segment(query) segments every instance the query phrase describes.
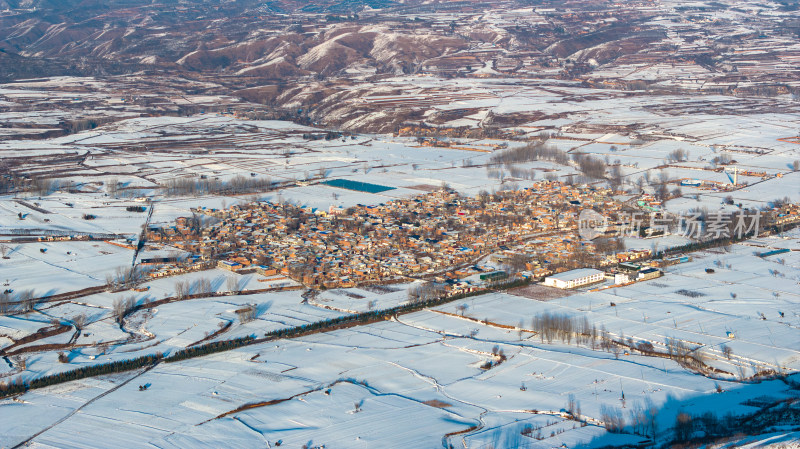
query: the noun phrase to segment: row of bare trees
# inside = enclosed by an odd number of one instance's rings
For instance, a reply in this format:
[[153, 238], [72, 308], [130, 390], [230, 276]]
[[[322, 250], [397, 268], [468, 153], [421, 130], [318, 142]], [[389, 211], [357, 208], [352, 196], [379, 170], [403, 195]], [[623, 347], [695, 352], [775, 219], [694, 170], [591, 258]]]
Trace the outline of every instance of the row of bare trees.
[[39, 196], [46, 196], [60, 189], [62, 184], [60, 180], [48, 178], [40, 177], [35, 177], [31, 180], [27, 190]]
[[123, 267], [117, 267], [114, 273], [107, 273], [105, 279], [107, 287], [113, 290], [119, 290], [131, 288], [143, 279], [147, 271], [139, 266], [131, 267]]
[[430, 282], [425, 282], [421, 284], [413, 286], [408, 290], [408, 298], [410, 303], [419, 303], [434, 300], [442, 297], [446, 291], [443, 285]]
[[586, 343], [592, 343], [593, 348], [598, 336], [598, 331], [595, 326], [589, 324], [588, 318], [584, 316], [582, 320], [565, 314], [545, 312], [536, 315], [532, 319], [532, 329], [539, 334], [541, 341], [550, 343], [554, 340], [560, 341], [570, 344], [574, 338], [577, 344]]
[[524, 146], [508, 149], [501, 152], [497, 152], [492, 155], [489, 161], [493, 164], [508, 164], [521, 163], [540, 160], [553, 162], [564, 165], [569, 164], [569, 156], [564, 152], [553, 146], [546, 144], [546, 142], [537, 141]]
[[6, 314], [18, 311], [26, 313], [32, 312], [41, 299], [37, 297], [34, 290], [30, 289], [14, 292], [7, 290], [0, 293], [0, 314]]
[[241, 194], [266, 192], [272, 189], [272, 180], [267, 177], [247, 177], [238, 175], [226, 181], [215, 179], [180, 178], [171, 180], [165, 183], [162, 187], [163, 193], [167, 196], [196, 196], [208, 194]]
[[701, 370], [705, 365], [707, 358], [700, 346], [691, 347], [683, 341], [673, 338], [667, 338], [665, 342], [668, 356], [683, 366], [695, 370]]
[[[630, 424], [632, 433], [648, 437], [655, 439], [658, 434], [658, 408], [649, 397], [646, 397], [644, 403], [637, 401], [628, 412], [628, 423]], [[622, 410], [614, 406], [603, 404], [600, 409], [600, 419], [608, 431], [614, 433], [620, 433], [626, 430], [626, 420]]]
[[11, 173], [10, 162], [0, 162], [0, 173], [5, 174], [0, 177], [0, 193], [6, 193], [19, 191], [25, 188], [28, 184], [29, 180], [28, 180], [21, 176]]
[[192, 294], [198, 294], [207, 295], [213, 293], [215, 290], [210, 279], [203, 277], [194, 282], [187, 281], [176, 281], [174, 285], [175, 294], [176, 298], [181, 299], [181, 300]]
[[581, 153], [575, 153], [573, 158], [581, 173], [588, 178], [596, 179], [600, 179], [604, 178], [607, 169], [607, 165], [605, 161], [599, 158], [589, 155]]
[[667, 157], [667, 161], [671, 163], [674, 162], [683, 162], [687, 160], [689, 155], [687, 151], [682, 149], [676, 149], [669, 153]]
[[185, 299], [185, 298], [190, 292], [191, 285], [189, 281], [176, 281], [174, 285], [175, 295], [179, 300]]
[[[540, 341], [550, 343], [557, 341], [570, 344], [574, 341], [576, 345], [584, 344], [589, 345], [594, 349], [598, 346], [602, 349], [613, 353], [618, 357], [621, 351], [627, 348], [638, 351], [644, 354], [656, 354], [653, 343], [645, 341], [637, 343], [630, 336], [626, 339], [624, 335], [614, 337], [602, 326], [599, 330], [595, 325], [590, 324], [587, 317], [575, 317], [565, 314], [543, 312], [533, 317], [531, 321], [532, 330], [539, 334]], [[700, 372], [708, 368], [707, 363], [708, 357], [699, 346], [690, 347], [685, 341], [673, 338], [667, 338], [665, 342], [666, 353], [660, 353], [677, 362], [688, 369]], [[731, 352], [726, 345], [723, 350], [724, 355], [730, 359]]]

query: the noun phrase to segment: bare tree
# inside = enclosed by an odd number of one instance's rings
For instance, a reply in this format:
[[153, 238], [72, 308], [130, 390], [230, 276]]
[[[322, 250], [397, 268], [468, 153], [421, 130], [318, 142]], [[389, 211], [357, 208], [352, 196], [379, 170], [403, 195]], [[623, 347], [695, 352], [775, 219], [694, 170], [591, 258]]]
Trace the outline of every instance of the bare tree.
[[669, 197], [669, 193], [670, 193], [668, 185], [665, 183], [661, 183], [656, 187], [654, 195], [657, 200], [662, 201], [667, 200]]
[[614, 407], [603, 404], [601, 405], [600, 418], [607, 430], [612, 433], [619, 433], [625, 428], [625, 421], [621, 411]]
[[198, 293], [205, 294], [209, 294], [213, 292], [211, 281], [207, 278], [204, 277], [199, 280], [197, 289]]
[[30, 188], [31, 191], [39, 196], [44, 196], [48, 195], [59, 188], [60, 183], [56, 180], [45, 178], [35, 177], [31, 179]]
[[599, 179], [604, 177], [608, 165], [601, 159], [581, 153], [576, 153], [574, 156], [575, 161], [578, 165], [580, 171], [586, 176], [590, 178]]
[[675, 428], [675, 436], [676, 440], [680, 442], [688, 440], [691, 436], [694, 430], [694, 423], [691, 416], [684, 412], [680, 412], [676, 417]]
[[608, 177], [610, 186], [614, 191], [618, 191], [622, 185], [623, 181], [623, 174], [621, 169], [619, 165], [613, 165], [610, 170]]
[[569, 394], [566, 409], [569, 414], [575, 419], [578, 419], [577, 415], [576, 415], [578, 407], [579, 407], [576, 401], [575, 396], [574, 394]]
[[116, 178], [110, 178], [106, 183], [106, 190], [108, 195], [115, 198], [117, 197], [119, 185], [119, 180]]
[[24, 312], [31, 312], [33, 311], [37, 301], [34, 290], [25, 290], [20, 292], [18, 296], [18, 301], [22, 304]]
[[122, 266], [116, 268], [114, 274], [106, 274], [105, 281], [106, 279], [106, 284], [111, 290], [130, 288], [142, 279], [145, 273], [139, 266], [131, 267]]
[[124, 304], [122, 299], [118, 298], [113, 301], [112, 307], [112, 315], [116, 322], [120, 323], [122, 318], [124, 315]]
[[620, 346], [618, 344], [614, 343], [612, 343], [610, 347], [612, 353], [614, 354], [615, 358], [615, 359], [619, 359], [619, 355], [620, 355], [622, 350]]
[[235, 294], [240, 293], [242, 289], [240, 279], [234, 276], [228, 276], [226, 280], [226, 285], [229, 291]]
[[77, 331], [81, 332], [86, 325], [87, 325], [87, 320], [88, 322], [87, 316], [84, 314], [80, 314], [75, 316], [71, 320]]
[[669, 153], [668, 158], [667, 158], [669, 162], [682, 162], [688, 160], [688, 152], [682, 149], [677, 149]]
[[8, 292], [2, 292], [0, 295], [0, 314], [8, 313], [11, 309], [12, 303], [10, 295]]
[[121, 324], [125, 316], [129, 313], [134, 310], [136, 306], [136, 302], [135, 297], [131, 296], [125, 298], [119, 298], [115, 299], [112, 305], [112, 315], [117, 323]]
[[174, 285], [175, 292], [176, 298], [180, 300], [184, 299], [189, 293], [190, 288], [189, 287], [189, 283], [186, 281], [176, 281]]
[[236, 310], [235, 313], [237, 314], [238, 318], [241, 323], [245, 323], [254, 320], [256, 316], [257, 312], [257, 307], [254, 305], [247, 305], [247, 306]]
[[646, 430], [650, 433], [651, 439], [655, 441], [658, 431], [657, 418], [659, 410], [657, 406], [653, 402], [650, 396], [645, 397], [645, 409], [647, 428]]

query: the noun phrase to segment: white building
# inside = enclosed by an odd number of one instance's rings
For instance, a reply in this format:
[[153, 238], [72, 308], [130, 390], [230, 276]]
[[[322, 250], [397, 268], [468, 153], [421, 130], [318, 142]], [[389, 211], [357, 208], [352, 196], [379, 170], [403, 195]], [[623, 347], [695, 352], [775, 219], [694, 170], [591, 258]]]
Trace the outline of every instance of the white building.
[[569, 289], [602, 281], [604, 280], [604, 273], [600, 270], [584, 268], [585, 269], [578, 269], [565, 272], [546, 277], [543, 285], [564, 289]]

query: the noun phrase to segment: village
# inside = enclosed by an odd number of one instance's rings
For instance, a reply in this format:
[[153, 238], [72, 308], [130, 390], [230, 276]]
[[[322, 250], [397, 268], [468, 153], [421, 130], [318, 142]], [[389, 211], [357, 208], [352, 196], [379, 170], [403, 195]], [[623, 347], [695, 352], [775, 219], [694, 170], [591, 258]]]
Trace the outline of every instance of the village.
[[0, 358], [0, 447], [115, 447], [423, 448], [800, 447], [800, 26], [798, 0], [577, 2], [500, 0], [495, 2], [352, 0], [287, 1], [0, 0]]
[[[466, 197], [446, 188], [410, 199], [400, 199], [373, 206], [360, 205], [346, 209], [333, 207], [323, 210], [293, 205], [264, 202], [236, 205], [224, 210], [199, 208], [194, 218], [182, 217], [171, 227], [150, 227], [146, 241], [167, 243], [196, 255], [190, 267], [215, 259], [218, 267], [237, 273], [256, 273], [266, 276], [285, 275], [312, 288], [322, 289], [426, 279], [444, 282], [489, 272], [500, 272], [495, 267], [534, 278], [542, 278], [558, 269], [577, 268], [573, 264], [601, 266], [648, 257], [651, 251], [619, 249], [607, 257], [590, 241], [584, 241], [576, 234], [580, 210], [594, 208], [611, 213], [619, 212], [625, 204], [613, 199], [610, 190], [543, 180], [530, 188]], [[153, 278], [175, 273], [175, 267], [165, 267], [152, 273]], [[201, 228], [197, 225], [200, 214], [212, 219], [215, 223]], [[487, 256], [498, 263], [494, 267], [478, 266]], [[485, 275], [478, 278], [484, 280], [496, 277]]]
[[[601, 289], [625, 285], [662, 276], [662, 267], [690, 261], [687, 256], [657, 257], [652, 248], [626, 248], [622, 237], [653, 238], [695, 231], [697, 237], [710, 237], [715, 225], [708, 221], [694, 231], [674, 226], [684, 219], [657, 212], [660, 202], [646, 194], [624, 202], [614, 197], [612, 189], [543, 180], [528, 188], [464, 196], [444, 185], [436, 191], [406, 199], [398, 199], [375, 205], [358, 205], [347, 208], [331, 206], [327, 210], [288, 203], [256, 202], [235, 205], [225, 209], [195, 208], [192, 217], [179, 217], [173, 226], [149, 226], [145, 239], [150, 244], [171, 246], [192, 254], [187, 258], [141, 259], [140, 264], [154, 267], [148, 276], [158, 278], [217, 268], [242, 275], [256, 273], [271, 282], [290, 279], [314, 290], [345, 288], [426, 280], [440, 287], [437, 293], [449, 296], [473, 293], [507, 283], [541, 281], [546, 286], [569, 289], [604, 283]], [[800, 223], [800, 206], [789, 202], [764, 213], [756, 233], [770, 227], [776, 230], [788, 229]], [[601, 210], [606, 218], [605, 234], [591, 240], [580, 234], [581, 211]], [[715, 237], [736, 238], [733, 219], [744, 215], [721, 216], [727, 229]]]

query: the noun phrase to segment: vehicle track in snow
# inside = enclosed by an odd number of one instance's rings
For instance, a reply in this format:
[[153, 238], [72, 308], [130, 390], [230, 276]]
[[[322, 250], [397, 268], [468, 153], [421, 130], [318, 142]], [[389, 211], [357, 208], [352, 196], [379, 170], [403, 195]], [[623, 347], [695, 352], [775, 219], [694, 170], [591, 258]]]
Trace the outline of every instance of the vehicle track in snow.
[[142, 375], [146, 373], [159, 364], [157, 362], [119, 384], [93, 398], [75, 409], [54, 423], [46, 427], [25, 440], [13, 446], [13, 449], [17, 449], [27, 445], [38, 437], [66, 421], [88, 406], [111, 393], [116, 391]]

